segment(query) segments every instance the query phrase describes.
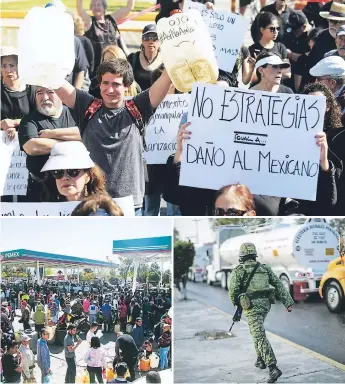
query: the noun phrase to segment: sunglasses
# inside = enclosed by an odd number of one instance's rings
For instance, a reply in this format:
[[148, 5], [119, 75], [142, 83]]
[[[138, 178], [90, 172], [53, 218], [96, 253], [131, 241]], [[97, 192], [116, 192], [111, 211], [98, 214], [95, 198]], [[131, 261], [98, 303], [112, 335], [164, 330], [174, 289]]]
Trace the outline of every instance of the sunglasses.
[[80, 169], [68, 169], [66, 170], [55, 170], [50, 172], [53, 177], [57, 180], [63, 178], [66, 172], [66, 175], [72, 178], [78, 177], [82, 170]]
[[158, 41], [158, 37], [156, 36], [144, 36], [141, 38], [145, 41]]
[[273, 33], [277, 31], [278, 33], [280, 31], [280, 27], [270, 27], [266, 29], [269, 29], [271, 33]]
[[225, 211], [225, 210], [221, 208], [217, 208], [216, 207], [214, 216], [244, 216], [247, 212], [248, 211], [238, 210], [233, 208], [229, 208], [229, 209]]
[[282, 65], [272, 65], [270, 66], [274, 69], [284, 69]]

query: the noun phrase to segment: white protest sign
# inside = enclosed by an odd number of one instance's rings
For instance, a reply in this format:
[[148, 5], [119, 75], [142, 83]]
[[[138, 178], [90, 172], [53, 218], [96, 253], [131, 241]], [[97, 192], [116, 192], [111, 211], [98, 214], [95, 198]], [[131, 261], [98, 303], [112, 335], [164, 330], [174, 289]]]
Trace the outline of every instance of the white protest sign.
[[[1, 203], [1, 215], [4, 216], [70, 216], [74, 208], [81, 202], [62, 202], [60, 203]], [[127, 196], [129, 197], [115, 198], [113, 199], [119, 206], [122, 210], [125, 216], [129, 216], [131, 217], [135, 216], [134, 202], [132, 196]]]
[[26, 154], [19, 149], [19, 144], [17, 136], [12, 140], [9, 139], [7, 133], [1, 130], [0, 143], [0, 195], [26, 195], [28, 178], [28, 171], [26, 167]]
[[168, 95], [161, 103], [147, 125], [145, 137], [148, 151], [144, 152], [144, 157], [148, 164], [166, 164], [168, 157], [176, 152], [176, 138], [182, 116], [184, 113], [188, 112], [188, 104], [190, 96], [189, 94], [181, 94], [179, 95]]
[[320, 149], [316, 144], [315, 134], [323, 131], [325, 107], [325, 98], [321, 97], [256, 91], [234, 88], [225, 88], [214, 85], [195, 84], [191, 96], [188, 117], [192, 124], [188, 129], [193, 132], [190, 139], [184, 143], [180, 180], [180, 185], [201, 188], [218, 189], [226, 185], [239, 182], [248, 186], [253, 194], [257, 194], [315, 200], [319, 167]]
[[184, 10], [197, 9], [201, 13], [209, 31], [212, 40], [214, 52], [216, 57], [219, 68], [230, 73], [232, 72], [247, 30], [249, 25], [249, 19], [247, 19], [241, 15], [232, 13], [227, 11], [211, 10], [207, 9], [205, 5], [187, 0], [185, 0], [184, 6]]
[[207, 9], [206, 5], [198, 2], [194, 2], [190, 0], [185, 0], [184, 2], [183, 11], [185, 12], [192, 9], [196, 9], [197, 10], [201, 13], [203, 12], [201, 11], [207, 10]]

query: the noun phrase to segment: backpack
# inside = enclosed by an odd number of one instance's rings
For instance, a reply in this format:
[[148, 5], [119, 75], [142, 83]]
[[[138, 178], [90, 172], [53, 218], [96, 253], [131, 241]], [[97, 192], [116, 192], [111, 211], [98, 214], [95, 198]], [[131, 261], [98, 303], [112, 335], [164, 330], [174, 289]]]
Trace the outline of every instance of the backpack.
[[[147, 148], [145, 138], [145, 128], [142, 116], [135, 103], [133, 99], [125, 101], [125, 107], [132, 117], [136, 126], [139, 130], [140, 134], [142, 137], [144, 149], [146, 152]], [[103, 100], [95, 98], [86, 111], [84, 115], [84, 119], [83, 124], [85, 129], [88, 122], [93, 118], [97, 111], [101, 108], [103, 104]]]

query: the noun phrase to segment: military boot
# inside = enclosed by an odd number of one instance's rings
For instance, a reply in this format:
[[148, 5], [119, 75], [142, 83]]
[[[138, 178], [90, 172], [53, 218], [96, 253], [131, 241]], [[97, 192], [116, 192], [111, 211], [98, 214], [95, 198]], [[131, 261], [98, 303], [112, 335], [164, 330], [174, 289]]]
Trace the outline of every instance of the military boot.
[[266, 368], [266, 364], [265, 363], [261, 357], [258, 357], [256, 363], [255, 362], [255, 367], [262, 369], [265, 369]]
[[278, 368], [276, 365], [277, 364], [273, 364], [269, 366], [269, 379], [268, 377], [267, 383], [272, 383], [276, 382], [278, 378], [282, 375], [282, 373]]

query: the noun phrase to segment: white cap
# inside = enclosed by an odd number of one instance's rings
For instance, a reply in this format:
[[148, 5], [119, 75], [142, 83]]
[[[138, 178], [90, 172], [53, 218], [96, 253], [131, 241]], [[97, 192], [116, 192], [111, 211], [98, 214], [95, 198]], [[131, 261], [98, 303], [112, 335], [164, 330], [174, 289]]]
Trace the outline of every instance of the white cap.
[[22, 341], [28, 341], [32, 340], [32, 338], [28, 336], [28, 335], [24, 333], [23, 335], [22, 333], [21, 340]]
[[310, 75], [317, 77], [321, 77], [325, 76], [332, 77], [345, 77], [345, 61], [342, 57], [338, 56], [330, 56], [325, 58], [318, 62], [315, 66], [310, 69]]
[[11, 46], [2, 46], [0, 50], [0, 56], [10, 56], [14, 55], [18, 56], [18, 52], [16, 48]]
[[41, 172], [49, 171], [53, 170], [76, 169], [89, 169], [94, 167], [94, 163], [90, 157], [86, 147], [82, 142], [76, 141], [67, 141], [63, 142], [58, 142], [52, 149], [48, 160], [42, 169]]
[[266, 64], [273, 65], [280, 65], [284, 68], [289, 68], [290, 66], [290, 64], [286, 62], [285, 62], [277, 55], [271, 55], [273, 56], [268, 56], [264, 58], [263, 58], [256, 62], [255, 69], [257, 69], [260, 67], [261, 67]]

